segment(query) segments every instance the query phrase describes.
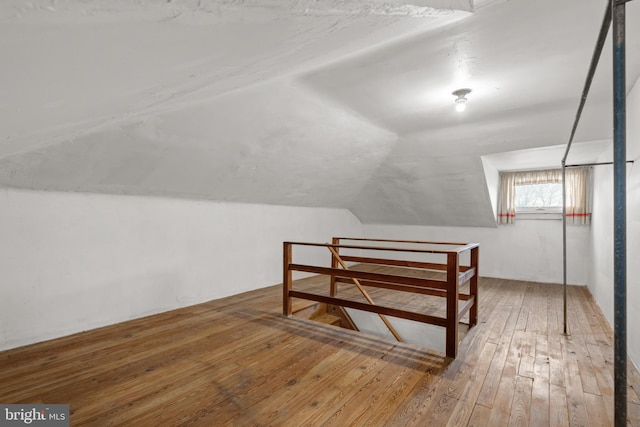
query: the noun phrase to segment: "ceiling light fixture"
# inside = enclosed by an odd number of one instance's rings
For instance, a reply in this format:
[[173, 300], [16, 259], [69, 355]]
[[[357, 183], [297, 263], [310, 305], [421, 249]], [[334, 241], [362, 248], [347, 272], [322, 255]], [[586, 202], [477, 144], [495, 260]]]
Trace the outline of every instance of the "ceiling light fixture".
[[453, 95], [457, 97], [455, 101], [456, 105], [456, 108], [455, 106], [457, 112], [461, 112], [465, 111], [466, 107], [467, 98], [466, 97], [471, 91], [471, 89], [465, 88], [461, 89], [459, 89], [452, 92], [452, 96]]

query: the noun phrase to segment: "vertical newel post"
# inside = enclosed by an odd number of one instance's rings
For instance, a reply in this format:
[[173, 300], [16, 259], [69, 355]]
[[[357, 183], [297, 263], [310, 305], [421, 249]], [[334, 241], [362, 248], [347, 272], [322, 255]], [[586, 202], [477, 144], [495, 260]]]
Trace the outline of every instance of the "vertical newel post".
[[[331, 273], [330, 278], [330, 296], [334, 298], [337, 294], [337, 290], [336, 275]], [[331, 269], [338, 269], [338, 261], [332, 251], [331, 256]], [[335, 237], [331, 240], [333, 245], [339, 245], [340, 239]], [[334, 247], [335, 251], [339, 254], [340, 248], [338, 247]]]
[[478, 306], [479, 300], [478, 291], [479, 269], [479, 247], [474, 247], [476, 248], [471, 249], [471, 259], [470, 264], [471, 268], [475, 269], [475, 273], [470, 282], [470, 294], [474, 299], [474, 305], [470, 308], [469, 317], [469, 327], [473, 327], [477, 324], [478, 316]]
[[292, 288], [292, 272], [289, 267], [291, 263], [292, 259], [292, 245], [288, 242], [284, 242], [283, 245], [283, 315], [287, 317], [292, 316], [292, 299], [289, 294]]
[[458, 309], [459, 287], [459, 253], [447, 253], [447, 315], [446, 338], [446, 353], [447, 357], [455, 358], [457, 356], [458, 344]]

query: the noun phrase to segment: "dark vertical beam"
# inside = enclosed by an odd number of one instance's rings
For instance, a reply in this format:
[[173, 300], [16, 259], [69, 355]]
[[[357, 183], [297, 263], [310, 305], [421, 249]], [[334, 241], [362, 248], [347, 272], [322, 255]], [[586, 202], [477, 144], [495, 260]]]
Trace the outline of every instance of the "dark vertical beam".
[[612, 0], [613, 50], [613, 94], [614, 116], [613, 124], [614, 190], [614, 364], [614, 422], [616, 427], [623, 427], [627, 425], [627, 348], [626, 283], [627, 268], [626, 263], [626, 87], [625, 64], [625, 1]]
[[[337, 297], [337, 290], [336, 275], [331, 273], [330, 278], [330, 297]], [[331, 269], [338, 269], [338, 260], [332, 250], [331, 252]], [[332, 237], [332, 245], [340, 245], [340, 238]], [[334, 247], [335, 251], [339, 254], [340, 247]]]
[[447, 357], [455, 358], [457, 356], [458, 344], [458, 313], [459, 291], [459, 254], [456, 252], [447, 254], [447, 292], [446, 297], [447, 309], [446, 320], [447, 324], [446, 329], [446, 353]]
[[284, 241], [283, 246], [283, 315], [288, 317], [292, 315], [292, 299], [289, 293], [292, 289], [292, 271], [288, 268], [292, 260], [292, 244]]
[[476, 247], [471, 250], [470, 259], [470, 266], [475, 269], [475, 273], [470, 282], [470, 295], [474, 296], [474, 305], [470, 308], [469, 317], [469, 327], [471, 328], [477, 324], [478, 314], [478, 306], [479, 298], [478, 291], [479, 269], [479, 249], [480, 248]]

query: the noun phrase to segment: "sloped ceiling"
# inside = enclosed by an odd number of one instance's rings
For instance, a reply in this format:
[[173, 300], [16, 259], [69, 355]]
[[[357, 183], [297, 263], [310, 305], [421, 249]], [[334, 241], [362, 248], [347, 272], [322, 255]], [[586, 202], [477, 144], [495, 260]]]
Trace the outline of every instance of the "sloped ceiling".
[[[0, 185], [47, 190], [149, 195], [288, 205], [350, 208], [364, 223], [493, 226], [494, 219], [482, 168], [482, 155], [561, 144], [567, 140], [606, 2], [578, 0], [555, 1], [383, 0], [95, 0], [39, 1], [5, 0], [0, 6], [0, 129]], [[610, 67], [606, 61], [599, 71], [577, 142], [610, 138]], [[630, 23], [627, 50], [630, 54], [627, 77], [633, 83], [640, 70], [638, 34]], [[452, 91], [461, 87], [472, 88], [466, 113], [455, 113]], [[630, 22], [636, 18], [636, 5], [629, 3]]]

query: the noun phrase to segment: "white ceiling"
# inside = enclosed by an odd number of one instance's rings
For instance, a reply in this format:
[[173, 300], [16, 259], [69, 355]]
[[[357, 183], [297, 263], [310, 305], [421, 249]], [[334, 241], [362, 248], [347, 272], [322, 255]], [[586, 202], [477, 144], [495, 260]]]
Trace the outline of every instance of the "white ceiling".
[[[185, 0], [4, 0], [0, 5], [0, 181], [2, 185], [37, 189], [163, 196], [288, 205], [350, 208], [364, 223], [492, 226], [494, 221], [480, 156], [566, 144], [605, 7], [606, 0], [473, 1], [469, 0]], [[609, 140], [611, 132], [610, 81], [610, 48], [603, 55], [576, 142]], [[630, 87], [640, 74], [638, 5], [628, 2], [627, 75]], [[455, 113], [453, 89], [471, 87], [467, 112]], [[535, 168], [561, 162], [553, 150], [538, 150], [544, 157]], [[512, 170], [519, 160], [500, 154], [493, 160]], [[596, 150], [583, 158], [594, 161]]]

